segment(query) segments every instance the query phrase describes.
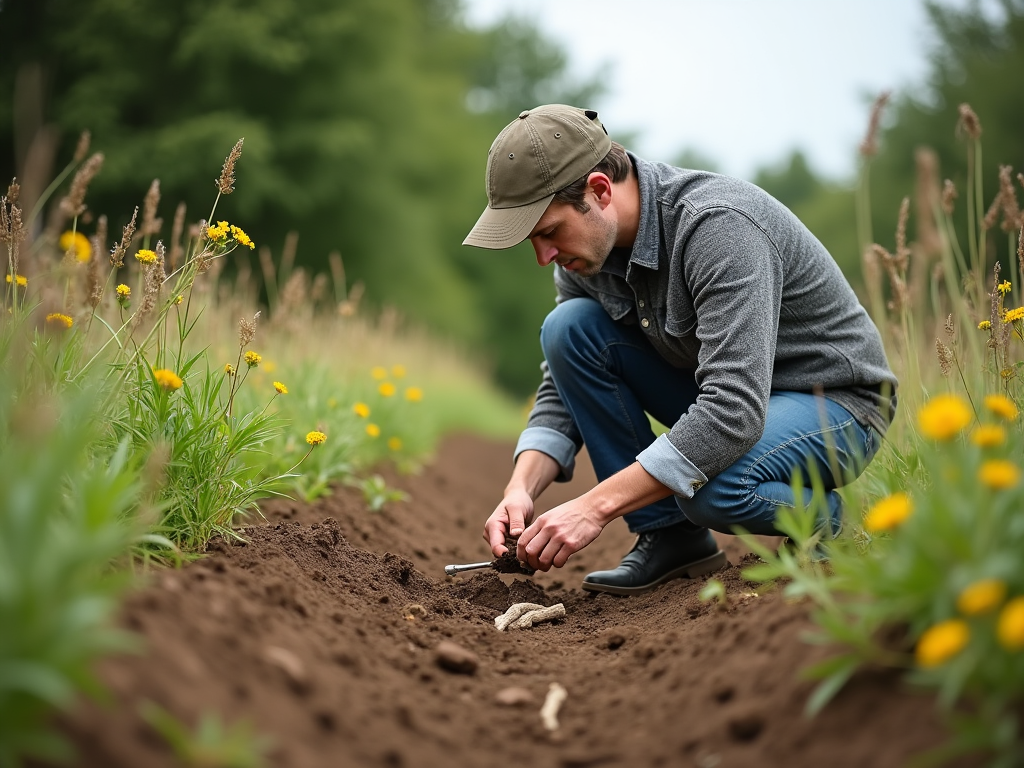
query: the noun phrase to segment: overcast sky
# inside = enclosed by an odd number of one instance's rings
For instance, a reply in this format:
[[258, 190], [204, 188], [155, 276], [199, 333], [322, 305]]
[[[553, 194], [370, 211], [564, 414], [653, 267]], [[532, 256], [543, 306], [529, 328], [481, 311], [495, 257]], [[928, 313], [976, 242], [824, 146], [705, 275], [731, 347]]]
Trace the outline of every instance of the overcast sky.
[[[852, 176], [857, 148], [865, 130], [871, 102], [882, 89], [900, 90], [924, 82], [926, 59], [932, 41], [922, 0], [567, 0], [465, 0], [469, 23], [489, 26], [512, 11], [539, 21], [541, 29], [564, 46], [574, 73], [592, 74], [608, 63], [608, 93], [595, 107], [614, 139], [616, 129], [638, 131], [639, 139], [630, 147], [649, 159], [671, 161], [684, 149], [692, 149], [714, 160], [722, 172], [749, 177], [758, 167], [780, 161], [794, 148], [801, 147], [819, 172], [837, 179]], [[947, 0], [962, 6], [968, 0]]]

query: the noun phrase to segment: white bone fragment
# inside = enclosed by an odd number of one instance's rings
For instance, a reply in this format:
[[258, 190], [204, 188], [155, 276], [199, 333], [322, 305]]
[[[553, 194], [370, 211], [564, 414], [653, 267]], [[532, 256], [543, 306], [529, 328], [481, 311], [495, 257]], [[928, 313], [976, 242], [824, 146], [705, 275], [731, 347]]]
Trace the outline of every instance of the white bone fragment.
[[529, 628], [538, 623], [563, 617], [565, 616], [565, 609], [563, 603], [559, 603], [548, 607], [530, 611], [524, 614], [512, 624], [510, 628], [523, 629]]
[[545, 607], [541, 605], [532, 603], [520, 603], [512, 605], [504, 614], [495, 618], [494, 622], [496, 627], [499, 631], [503, 631], [514, 621], [520, 618], [523, 614], [540, 609]]
[[540, 716], [546, 729], [553, 732], [559, 728], [559, 724], [557, 716], [560, 708], [567, 697], [567, 692], [565, 688], [556, 682], [550, 684], [548, 692], [540, 711]]

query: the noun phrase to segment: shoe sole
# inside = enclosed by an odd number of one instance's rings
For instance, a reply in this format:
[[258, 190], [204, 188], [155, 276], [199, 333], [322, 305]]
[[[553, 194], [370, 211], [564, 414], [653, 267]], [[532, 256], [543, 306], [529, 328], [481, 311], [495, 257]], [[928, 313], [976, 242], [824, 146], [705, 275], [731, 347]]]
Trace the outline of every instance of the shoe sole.
[[582, 583], [582, 590], [592, 592], [601, 592], [625, 596], [642, 594], [653, 590], [665, 582], [679, 578], [695, 578], [720, 569], [726, 565], [727, 558], [724, 552], [720, 550], [714, 554], [706, 558], [693, 562], [669, 572], [654, 582], [638, 587], [620, 587], [612, 585], [605, 585], [584, 581]]

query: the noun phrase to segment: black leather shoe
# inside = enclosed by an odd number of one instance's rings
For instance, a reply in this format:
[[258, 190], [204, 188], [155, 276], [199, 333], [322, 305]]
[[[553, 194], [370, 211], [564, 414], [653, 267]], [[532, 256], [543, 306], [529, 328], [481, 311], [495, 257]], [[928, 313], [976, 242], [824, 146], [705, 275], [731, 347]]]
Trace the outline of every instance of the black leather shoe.
[[702, 534], [695, 532], [691, 524], [684, 522], [672, 526], [639, 534], [634, 547], [626, 554], [617, 568], [588, 574], [583, 580], [582, 587], [584, 591], [605, 592], [620, 595], [633, 595], [648, 592], [664, 582], [681, 577], [695, 578], [725, 566], [727, 561], [725, 553], [718, 549], [718, 544], [708, 529]]

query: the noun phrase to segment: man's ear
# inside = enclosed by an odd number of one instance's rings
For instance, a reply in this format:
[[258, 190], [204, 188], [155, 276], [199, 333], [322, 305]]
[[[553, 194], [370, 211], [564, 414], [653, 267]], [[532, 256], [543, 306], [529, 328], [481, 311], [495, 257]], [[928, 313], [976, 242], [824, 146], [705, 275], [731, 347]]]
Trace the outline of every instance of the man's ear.
[[611, 179], [605, 174], [601, 172], [593, 172], [588, 176], [587, 191], [593, 194], [599, 207], [604, 209], [611, 203], [613, 188]]

